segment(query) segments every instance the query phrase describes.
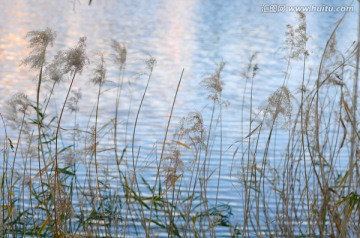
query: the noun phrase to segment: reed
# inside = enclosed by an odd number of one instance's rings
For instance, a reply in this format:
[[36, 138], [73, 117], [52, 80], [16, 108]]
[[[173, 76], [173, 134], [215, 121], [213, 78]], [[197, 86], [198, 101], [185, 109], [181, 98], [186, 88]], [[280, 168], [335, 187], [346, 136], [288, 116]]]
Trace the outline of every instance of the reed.
[[[200, 81], [199, 86], [207, 93], [208, 106], [201, 109], [196, 108], [184, 115], [176, 126], [174, 119], [178, 96], [186, 82], [186, 69], [173, 79], [177, 84], [165, 124], [163, 137], [150, 152], [144, 150], [138, 142], [140, 122], [147, 119], [142, 116], [153, 81], [156, 61], [152, 56], [146, 62], [144, 90], [138, 102], [131, 97], [129, 105], [125, 105], [126, 83], [131, 81], [127, 68], [128, 61], [127, 48], [116, 40], [112, 41], [113, 56], [108, 60], [106, 54], [100, 54], [92, 69], [90, 78], [96, 94], [94, 109], [86, 125], [79, 124], [79, 112], [82, 108], [81, 91], [73, 90], [73, 85], [90, 62], [86, 53], [85, 37], [72, 48], [59, 51], [51, 62], [47, 62], [45, 57], [56, 36], [52, 30], [32, 31], [27, 35], [31, 52], [22, 63], [38, 71], [35, 100], [22, 93], [17, 93], [9, 99], [0, 115], [4, 139], [2, 143], [0, 229], [1, 237], [124, 237], [129, 236], [152, 237], [215, 237], [225, 235], [233, 237], [327, 237], [351, 237], [358, 234], [360, 196], [358, 192], [359, 172], [359, 134], [357, 130], [357, 84], [360, 47], [355, 43], [344, 52], [338, 51], [336, 35], [343, 18], [339, 20], [325, 45], [315, 72], [309, 69], [307, 22], [305, 14], [298, 13], [298, 26], [288, 26], [286, 34], [284, 65], [286, 71], [280, 87], [259, 108], [254, 102], [254, 92], [261, 67], [256, 61], [257, 52], [250, 59], [241, 76], [245, 81], [241, 105], [241, 128], [236, 128], [239, 139], [226, 146], [223, 130], [226, 107], [231, 106], [223, 93], [226, 79], [225, 62], [214, 65], [214, 72]], [[239, 195], [237, 201], [240, 209], [221, 202], [221, 187], [227, 173], [222, 170], [227, 158], [232, 158], [231, 181]], [[70, 81], [66, 89], [65, 97], [58, 110], [47, 110], [58, 101], [54, 96], [58, 87], [68, 77]], [[102, 115], [102, 102], [107, 94], [114, 95], [114, 115]], [[301, 86], [292, 90], [287, 83], [292, 78], [291, 67], [301, 67]], [[117, 68], [118, 74], [114, 88], [105, 67], [111, 63]], [[50, 92], [45, 96], [45, 84], [50, 84]], [[339, 166], [348, 157], [348, 168]], [[119, 109], [128, 106], [127, 115]], [[210, 195], [210, 186], [214, 184], [215, 190]], [[144, 173], [144, 163], [151, 165]], [[73, 119], [64, 123], [64, 117]]]

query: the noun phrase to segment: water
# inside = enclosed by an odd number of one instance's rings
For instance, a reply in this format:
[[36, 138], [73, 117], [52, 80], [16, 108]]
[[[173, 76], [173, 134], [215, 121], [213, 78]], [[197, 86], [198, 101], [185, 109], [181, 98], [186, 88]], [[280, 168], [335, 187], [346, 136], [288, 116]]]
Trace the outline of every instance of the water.
[[[159, 152], [176, 87], [183, 67], [185, 70], [170, 126], [170, 134], [176, 130], [180, 118], [191, 111], [197, 110], [202, 113], [208, 126], [211, 113], [211, 101], [207, 99], [207, 93], [198, 83], [214, 70], [221, 61], [227, 62], [222, 76], [225, 83], [222, 98], [229, 101], [230, 105], [223, 113], [223, 145], [224, 149], [219, 202], [232, 205], [238, 221], [242, 220], [242, 209], [239, 201], [241, 192], [236, 175], [238, 162], [233, 160], [234, 147], [233, 143], [242, 139], [247, 133], [247, 119], [241, 126], [243, 105], [246, 119], [249, 106], [249, 90], [244, 93], [246, 81], [242, 75], [252, 55], [257, 52], [256, 62], [260, 66], [254, 82], [253, 106], [255, 111], [266, 102], [269, 95], [282, 85], [286, 68], [284, 44], [287, 24], [297, 25], [297, 16], [294, 12], [272, 13], [262, 13], [262, 7], [266, 4], [279, 4], [279, 1], [249, 1], [219, 0], [209, 1], [195, 0], [187, 1], [175, 0], [171, 1], [159, 0], [148, 2], [138, 0], [112, 1], [104, 1], [94, 0], [89, 7], [87, 1], [1, 0], [0, 41], [0, 111], [4, 110], [5, 100], [18, 91], [26, 92], [33, 100], [36, 95], [36, 73], [25, 67], [19, 67], [20, 60], [28, 54], [27, 43], [24, 37], [29, 30], [37, 30], [49, 27], [58, 32], [54, 47], [50, 49], [48, 60], [59, 50], [75, 45], [79, 37], [87, 36], [87, 50], [90, 61], [95, 62], [97, 52], [102, 51], [107, 58], [111, 57], [111, 40], [115, 39], [126, 44], [128, 51], [128, 58], [125, 78], [126, 82], [120, 112], [122, 116], [126, 115], [130, 100], [134, 108], [138, 107], [146, 82], [146, 77], [138, 75], [146, 71], [144, 62], [151, 54], [157, 62], [141, 112], [136, 137], [136, 145], [141, 147], [140, 166], [150, 182], [154, 182], [153, 171], [156, 154], [153, 150]], [[307, 14], [307, 32], [310, 36], [308, 44], [309, 54], [308, 65], [317, 69], [320, 55], [337, 21], [342, 17], [343, 13], [313, 12]], [[344, 52], [356, 40], [357, 20], [357, 4], [352, 1], [319, 1], [311, 1], [312, 5], [354, 6], [355, 11], [348, 13], [337, 34], [339, 49]], [[80, 76], [75, 80], [74, 89], [82, 89], [83, 98], [80, 102], [81, 108], [77, 116], [80, 127], [85, 127], [93, 112], [96, 101], [96, 88], [88, 81], [91, 75], [92, 65]], [[109, 122], [114, 114], [115, 90], [118, 74], [117, 67], [108, 59], [106, 65], [108, 70], [107, 83], [104, 88], [100, 103], [100, 126]], [[303, 65], [299, 62], [292, 64], [291, 75], [288, 86], [294, 93], [301, 83], [301, 71]], [[64, 97], [63, 92], [68, 84], [61, 84], [55, 95], [57, 104], [51, 104], [51, 111], [58, 110]], [[216, 176], [209, 186], [209, 199], [214, 199], [217, 183]], [[132, 131], [136, 113], [133, 109], [130, 115], [128, 131]], [[101, 157], [100, 165], [109, 164], [110, 152]], [[111, 138], [104, 138], [101, 145], [105, 148], [111, 147]], [[287, 5], [297, 6], [307, 4], [302, 1], [287, 1]], [[65, 122], [73, 116], [66, 115], [63, 127], [72, 128], [72, 124]], [[279, 150], [283, 147], [281, 134], [277, 140]], [[214, 149], [213, 158], [219, 155], [218, 149]], [[214, 148], [219, 147], [219, 140], [215, 139]], [[127, 129], [123, 125], [120, 129], [123, 133]], [[214, 159], [214, 169], [218, 165]], [[243, 96], [246, 102], [242, 105]]]

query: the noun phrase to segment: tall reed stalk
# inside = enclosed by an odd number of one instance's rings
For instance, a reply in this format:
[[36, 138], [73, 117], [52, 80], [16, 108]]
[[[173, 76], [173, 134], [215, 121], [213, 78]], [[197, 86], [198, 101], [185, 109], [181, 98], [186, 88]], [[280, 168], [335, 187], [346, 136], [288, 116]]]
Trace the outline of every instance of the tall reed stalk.
[[[180, 87], [184, 72], [184, 69], [183, 69], [176, 89], [173, 101], [171, 108], [170, 114], [168, 120], [164, 137], [164, 142], [163, 140], [162, 147], [159, 162], [157, 165], [157, 167], [156, 176], [154, 184], [154, 190], [155, 192], [158, 184], [158, 180], [160, 175], [161, 163], [162, 163], [164, 154], [165, 148], [166, 143], [171, 120], [172, 118], [173, 112], [175, 105], [178, 93]], [[153, 208], [154, 204], [151, 204], [148, 224], [146, 234], [147, 237], [150, 237], [150, 233], [151, 229], [150, 228], [152, 218]], [[155, 196], [155, 194], [153, 194], [152, 200], [154, 200]]]

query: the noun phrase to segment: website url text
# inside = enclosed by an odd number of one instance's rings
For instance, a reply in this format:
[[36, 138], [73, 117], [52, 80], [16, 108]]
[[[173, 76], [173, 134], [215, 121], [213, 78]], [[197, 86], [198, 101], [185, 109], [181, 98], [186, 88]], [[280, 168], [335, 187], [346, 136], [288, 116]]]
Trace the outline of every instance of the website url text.
[[326, 5], [318, 6], [313, 5], [311, 6], [291, 6], [275, 4], [269, 4], [267, 5], [263, 5], [261, 9], [262, 13], [272, 13], [293, 12], [299, 12], [297, 11], [304, 12], [353, 12], [354, 10], [354, 6], [330, 6]]

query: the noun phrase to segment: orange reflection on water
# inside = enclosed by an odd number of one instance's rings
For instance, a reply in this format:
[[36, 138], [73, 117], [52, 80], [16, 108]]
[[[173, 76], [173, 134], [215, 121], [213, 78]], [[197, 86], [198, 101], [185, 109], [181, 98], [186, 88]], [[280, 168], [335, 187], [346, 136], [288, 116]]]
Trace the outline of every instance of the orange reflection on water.
[[194, 13], [193, 8], [197, 1], [163, 1], [163, 7], [156, 13], [163, 23], [157, 29], [156, 35], [161, 37], [159, 40], [161, 44], [158, 49], [162, 53], [159, 53], [177, 65], [184, 66], [186, 59], [187, 61], [191, 60], [191, 49], [187, 48], [189, 46], [188, 41], [192, 41], [193, 37], [192, 24], [192, 17]]
[[10, 32], [6, 34], [2, 34], [0, 42], [0, 50], [1, 52], [0, 57], [0, 61], [4, 61], [7, 60], [11, 61], [18, 60], [25, 57], [29, 52], [28, 53], [27, 47], [28, 43], [24, 37], [26, 34], [26, 32], [23, 32], [23, 34], [15, 34], [11, 32]]

